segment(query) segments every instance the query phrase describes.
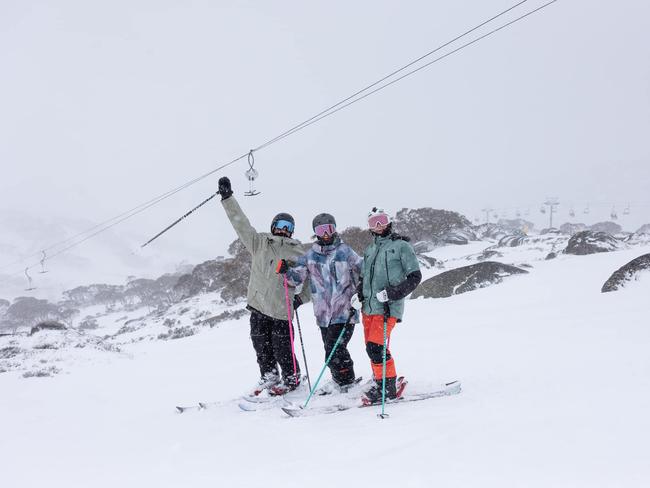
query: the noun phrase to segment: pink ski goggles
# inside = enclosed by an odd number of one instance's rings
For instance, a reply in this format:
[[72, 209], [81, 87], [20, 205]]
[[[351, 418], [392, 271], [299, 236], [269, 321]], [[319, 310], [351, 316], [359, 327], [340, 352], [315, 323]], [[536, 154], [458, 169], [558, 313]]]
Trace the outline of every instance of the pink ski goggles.
[[368, 221], [368, 225], [370, 229], [374, 229], [379, 226], [384, 227], [390, 223], [389, 216], [385, 214], [376, 214], [369, 217]]
[[334, 225], [330, 224], [323, 224], [316, 226], [314, 230], [316, 236], [320, 237], [324, 237], [326, 233], [328, 236], [332, 236], [335, 232], [336, 234], [336, 229]]

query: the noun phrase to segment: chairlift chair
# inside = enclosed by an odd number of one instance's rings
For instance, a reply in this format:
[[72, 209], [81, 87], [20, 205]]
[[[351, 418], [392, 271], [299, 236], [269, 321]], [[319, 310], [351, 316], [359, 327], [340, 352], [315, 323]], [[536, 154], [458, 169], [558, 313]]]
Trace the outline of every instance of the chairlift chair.
[[617, 220], [618, 218], [618, 216], [615, 207], [613, 207], [611, 212], [610, 216], [612, 220]]
[[254, 167], [254, 160], [253, 151], [251, 150], [248, 155], [248, 159], [249, 169], [245, 173], [246, 178], [249, 182], [249, 190], [243, 194], [246, 196], [255, 196], [261, 193], [255, 189], [254, 185], [254, 181], [258, 178], [259, 174], [257, 170]]
[[627, 205], [623, 212], [624, 215], [629, 215], [630, 213], [630, 207], [631, 206]]
[[49, 272], [48, 271], [45, 267], [46, 253], [45, 251], [44, 251], [42, 251], [42, 256], [40, 262], [42, 268], [41, 271], [38, 272], [42, 274]]
[[25, 291], [31, 291], [36, 289], [35, 285], [34, 287], [33, 284], [33, 280], [31, 276], [29, 275], [28, 270], [30, 268], [25, 268], [25, 270], [24, 272], [28, 280], [28, 288], [25, 289]]

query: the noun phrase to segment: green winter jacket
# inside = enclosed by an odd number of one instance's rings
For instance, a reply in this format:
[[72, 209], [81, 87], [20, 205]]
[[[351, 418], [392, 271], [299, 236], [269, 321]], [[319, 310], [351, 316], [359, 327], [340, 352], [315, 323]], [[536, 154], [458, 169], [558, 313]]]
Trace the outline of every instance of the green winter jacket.
[[[247, 302], [249, 306], [266, 315], [276, 319], [284, 320], [288, 319], [285, 293], [282, 275], [275, 273], [279, 259], [296, 260], [305, 253], [299, 240], [267, 233], [258, 233], [252, 226], [233, 196], [221, 201], [225, 211], [241, 241], [252, 256], [252, 263], [247, 296]], [[307, 284], [299, 295], [303, 302], [310, 301], [309, 285]], [[289, 303], [293, 313], [293, 300], [295, 288], [289, 286]]]
[[[367, 315], [384, 315], [384, 304], [378, 301], [376, 297], [377, 293], [390, 287], [395, 287], [405, 282], [407, 275], [419, 270], [419, 264], [412, 246], [406, 240], [394, 234], [386, 236], [374, 236], [374, 242], [365, 250], [362, 272], [363, 313]], [[403, 316], [405, 297], [397, 300], [388, 301], [391, 316], [401, 320]]]

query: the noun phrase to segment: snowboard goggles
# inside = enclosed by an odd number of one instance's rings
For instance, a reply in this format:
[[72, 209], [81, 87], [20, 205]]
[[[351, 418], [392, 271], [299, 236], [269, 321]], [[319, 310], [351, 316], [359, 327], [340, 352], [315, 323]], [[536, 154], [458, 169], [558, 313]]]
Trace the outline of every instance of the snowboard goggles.
[[389, 216], [386, 214], [373, 214], [368, 219], [368, 226], [370, 229], [374, 229], [380, 226], [383, 227], [387, 226], [390, 222]]
[[336, 234], [336, 229], [334, 225], [330, 224], [322, 224], [317, 226], [316, 226], [314, 230], [316, 236], [320, 237], [324, 237], [325, 234], [332, 236], [335, 232]]
[[279, 229], [284, 229], [288, 231], [289, 233], [293, 233], [294, 229], [294, 225], [292, 222], [285, 220], [279, 220], [275, 223], [274, 228]]

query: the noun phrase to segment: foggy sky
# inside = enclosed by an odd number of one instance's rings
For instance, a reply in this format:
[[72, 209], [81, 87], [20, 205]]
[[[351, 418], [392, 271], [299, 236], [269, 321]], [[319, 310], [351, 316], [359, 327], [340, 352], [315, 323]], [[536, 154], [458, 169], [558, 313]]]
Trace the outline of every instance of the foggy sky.
[[[47, 2], [3, 0], [0, 4], [0, 165], [0, 211], [4, 218], [20, 211], [56, 222], [61, 218], [100, 222], [206, 172], [256, 146], [511, 5], [515, 0], [388, 2], [117, 1], [105, 2], [69, 1]], [[650, 3], [642, 1], [562, 0], [537, 14], [373, 96], [256, 154], [260, 196], [245, 200], [244, 162], [228, 168], [114, 229], [116, 234], [148, 238], [213, 192], [219, 175], [231, 176], [236, 196], [259, 230], [267, 230], [271, 217], [279, 211], [292, 212], [298, 221], [297, 237], [308, 239], [312, 216], [323, 211], [335, 214], [340, 226], [363, 225], [369, 208], [377, 204], [391, 211], [424, 206], [457, 210], [472, 218], [486, 205], [499, 209], [531, 208], [531, 218], [541, 226], [540, 203], [548, 196], [557, 196], [565, 205], [558, 223], [569, 220], [566, 211], [572, 203], [583, 223], [608, 220], [612, 205], [632, 204], [632, 214], [619, 222], [629, 231], [650, 220], [650, 147]], [[197, 262], [221, 254], [235, 235], [218, 203], [211, 203], [164, 237], [160, 248], [169, 260]], [[529, 1], [515, 12], [522, 13], [545, 2]], [[587, 202], [593, 206], [588, 219], [579, 213]], [[49, 243], [46, 231], [34, 248]]]

